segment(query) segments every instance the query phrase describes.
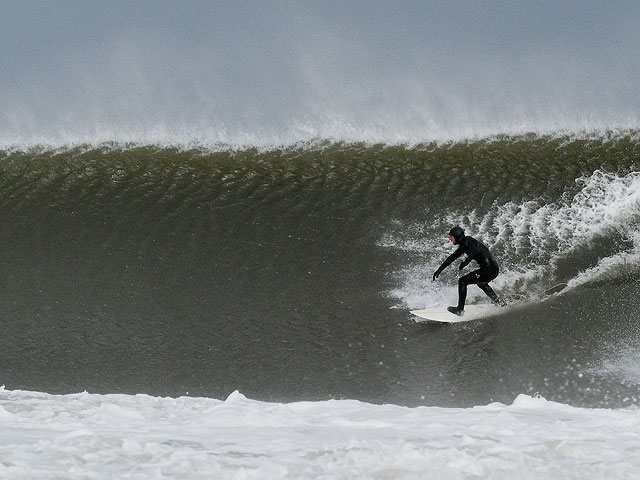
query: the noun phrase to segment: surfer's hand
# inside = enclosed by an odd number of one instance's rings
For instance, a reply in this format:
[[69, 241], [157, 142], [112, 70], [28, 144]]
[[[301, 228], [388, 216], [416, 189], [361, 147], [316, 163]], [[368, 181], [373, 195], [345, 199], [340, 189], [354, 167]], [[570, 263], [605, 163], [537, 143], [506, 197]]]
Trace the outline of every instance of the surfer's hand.
[[439, 269], [435, 271], [433, 275], [433, 281], [435, 281], [438, 277], [440, 275], [441, 271], [440, 269]]
[[459, 270], [462, 270], [468, 265], [469, 261], [465, 260], [460, 263]]

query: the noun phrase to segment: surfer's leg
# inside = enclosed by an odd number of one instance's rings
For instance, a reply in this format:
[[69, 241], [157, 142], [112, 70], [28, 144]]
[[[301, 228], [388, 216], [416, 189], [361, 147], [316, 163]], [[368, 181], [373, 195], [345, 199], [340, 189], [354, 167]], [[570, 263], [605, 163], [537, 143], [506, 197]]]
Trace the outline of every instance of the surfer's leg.
[[478, 287], [482, 289], [485, 293], [492, 301], [494, 303], [498, 305], [502, 304], [498, 296], [492, 288], [488, 283], [480, 283], [479, 282]]
[[482, 269], [477, 272], [478, 281], [477, 284], [479, 288], [483, 290], [486, 295], [491, 299], [494, 304], [503, 306], [504, 302], [500, 300], [498, 296], [489, 284], [489, 282], [497, 277], [498, 273], [498, 269]]
[[459, 295], [458, 304], [456, 307], [450, 306], [446, 309], [450, 312], [456, 315], [460, 316], [464, 314], [464, 309], [467, 293], [467, 285], [470, 283], [474, 283], [472, 274], [468, 274], [460, 278], [458, 284], [458, 291]]
[[467, 283], [461, 279], [459, 280], [458, 289], [459, 297], [458, 304], [457, 308], [462, 311], [464, 309], [467, 293]]
[[460, 278], [458, 286], [459, 296], [458, 310], [463, 312], [467, 294], [467, 286], [471, 284], [477, 284], [489, 297], [495, 304], [502, 304], [498, 296], [488, 283], [497, 276], [497, 270], [489, 269], [478, 269]]
[[459, 299], [458, 302], [458, 309], [463, 311], [465, 305], [467, 293], [467, 287], [469, 284], [473, 284], [477, 282], [477, 272], [472, 272], [466, 275], [465, 275], [459, 279], [458, 286]]
[[494, 302], [499, 303], [498, 297], [488, 284], [488, 282], [494, 279], [498, 273], [497, 269], [485, 269], [483, 268], [470, 272], [459, 279], [458, 286], [459, 299], [457, 307], [448, 307], [449, 311], [458, 315], [463, 315], [467, 293], [467, 287], [471, 284], [478, 284], [480, 287]]

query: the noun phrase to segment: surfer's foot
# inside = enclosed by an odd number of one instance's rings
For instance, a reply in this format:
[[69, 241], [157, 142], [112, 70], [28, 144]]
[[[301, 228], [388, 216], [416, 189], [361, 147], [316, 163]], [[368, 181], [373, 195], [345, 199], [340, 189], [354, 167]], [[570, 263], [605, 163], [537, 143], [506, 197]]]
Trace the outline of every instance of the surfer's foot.
[[446, 308], [449, 312], [454, 314], [458, 316], [460, 316], [464, 315], [464, 309], [462, 308], [450, 306]]
[[507, 302], [502, 299], [497, 299], [494, 302], [497, 306], [501, 307], [505, 307], [507, 306]]

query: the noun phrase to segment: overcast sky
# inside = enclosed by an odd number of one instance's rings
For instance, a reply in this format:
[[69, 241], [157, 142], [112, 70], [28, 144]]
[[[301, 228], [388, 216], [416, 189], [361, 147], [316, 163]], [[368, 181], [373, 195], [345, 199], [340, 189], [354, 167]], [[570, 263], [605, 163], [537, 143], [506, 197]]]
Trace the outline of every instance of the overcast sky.
[[0, 103], [0, 142], [14, 141], [151, 140], [159, 138], [261, 143], [303, 139], [314, 136], [387, 141], [415, 141], [516, 131], [640, 126], [640, 2], [634, 1], [399, 1], [129, 1], [0, 1]]

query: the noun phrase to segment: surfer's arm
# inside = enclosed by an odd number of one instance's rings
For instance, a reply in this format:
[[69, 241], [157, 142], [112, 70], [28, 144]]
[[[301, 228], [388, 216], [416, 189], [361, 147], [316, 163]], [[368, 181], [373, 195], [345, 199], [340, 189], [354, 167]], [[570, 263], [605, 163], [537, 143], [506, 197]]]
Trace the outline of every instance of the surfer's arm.
[[461, 262], [460, 266], [459, 267], [460, 270], [464, 269], [470, 262], [472, 260], [471, 256], [467, 256], [467, 258]]
[[445, 268], [446, 268], [464, 253], [462, 248], [459, 248], [451, 254], [442, 264], [436, 271], [433, 276], [433, 280], [435, 280]]

